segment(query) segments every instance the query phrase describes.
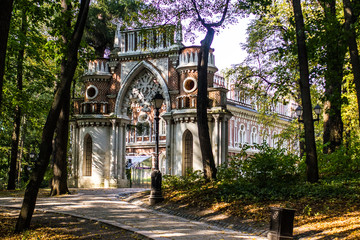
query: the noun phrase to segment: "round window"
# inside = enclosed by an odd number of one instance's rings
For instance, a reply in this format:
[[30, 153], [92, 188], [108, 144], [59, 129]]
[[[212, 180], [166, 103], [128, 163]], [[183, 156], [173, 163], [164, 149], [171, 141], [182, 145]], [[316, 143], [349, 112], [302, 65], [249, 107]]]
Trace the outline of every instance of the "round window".
[[92, 99], [96, 97], [98, 94], [98, 89], [94, 86], [92, 85], [88, 87], [86, 91], [86, 96], [88, 99]]
[[144, 113], [141, 113], [138, 118], [139, 123], [140, 122], [144, 122], [148, 120], [148, 114]]
[[188, 93], [191, 92], [195, 91], [197, 87], [197, 83], [195, 79], [193, 78], [187, 78], [183, 83], [183, 87], [184, 91]]

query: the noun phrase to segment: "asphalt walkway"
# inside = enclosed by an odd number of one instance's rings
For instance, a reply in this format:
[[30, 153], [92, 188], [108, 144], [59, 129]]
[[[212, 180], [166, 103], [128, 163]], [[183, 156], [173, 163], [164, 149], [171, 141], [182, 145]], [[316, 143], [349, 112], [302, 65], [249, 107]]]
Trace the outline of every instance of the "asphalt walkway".
[[[163, 213], [134, 204], [119, 200], [118, 196], [131, 191], [141, 191], [145, 189], [79, 189], [76, 194], [49, 198], [38, 198], [36, 208], [46, 211], [67, 214], [73, 216], [102, 222], [125, 229], [141, 234], [152, 239], [195, 240], [199, 239], [204, 240], [235, 239], [255, 239], [253, 240], [267, 239], [264, 237], [256, 236], [245, 233], [222, 228], [197, 221], [189, 220], [184, 218]], [[6, 197], [0, 197], [0, 206], [21, 208], [22, 198]]]

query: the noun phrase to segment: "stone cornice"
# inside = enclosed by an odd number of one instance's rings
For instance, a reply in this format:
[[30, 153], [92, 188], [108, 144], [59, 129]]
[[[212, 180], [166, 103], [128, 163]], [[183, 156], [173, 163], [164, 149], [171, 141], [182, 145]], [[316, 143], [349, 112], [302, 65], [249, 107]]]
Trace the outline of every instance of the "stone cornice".
[[110, 57], [110, 64], [109, 62], [110, 67], [114, 67], [118, 64], [115, 64], [122, 61], [138, 60], [140, 61], [146, 59], [152, 59], [168, 57], [172, 57], [179, 52], [179, 49], [175, 48], [173, 49], [165, 49], [161, 51], [144, 51], [142, 52], [138, 51], [122, 53], [120, 52], [113, 52]]

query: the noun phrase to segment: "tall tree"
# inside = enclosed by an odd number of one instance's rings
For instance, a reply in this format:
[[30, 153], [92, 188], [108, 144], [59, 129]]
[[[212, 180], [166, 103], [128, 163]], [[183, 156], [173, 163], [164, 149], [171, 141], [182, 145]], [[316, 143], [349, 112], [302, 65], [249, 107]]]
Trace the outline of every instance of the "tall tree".
[[305, 29], [303, 15], [300, 0], [293, 0], [293, 9], [295, 18], [296, 30], [296, 35], [297, 43], [300, 74], [299, 84], [303, 109], [303, 116], [305, 132], [305, 150], [306, 154], [307, 176], [307, 181], [312, 183], [317, 182], [319, 178], [318, 171], [317, 155], [315, 141], [311, 99], [310, 93], [309, 74], [308, 60], [306, 42]]
[[[14, 126], [12, 135], [11, 148], [11, 154], [9, 176], [7, 190], [14, 190], [16, 186], [16, 179], [17, 175], [16, 168], [18, 156], [19, 148], [18, 150], [19, 145], [20, 127], [22, 115], [21, 111], [21, 107], [19, 103], [20, 99], [17, 99], [17, 103], [15, 107], [14, 116]], [[26, 7], [23, 7], [22, 11], [21, 9], [22, 15], [21, 26], [18, 37], [19, 41], [19, 48], [17, 60], [17, 78], [16, 76], [18, 93], [16, 96], [19, 98], [21, 97], [23, 88], [23, 68], [25, 48], [25, 42], [27, 30], [27, 22]], [[20, 171], [20, 169], [17, 170]]]
[[197, 68], [198, 72], [197, 114], [197, 119], [200, 144], [205, 179], [216, 178], [216, 169], [214, 161], [209, 133], [207, 114], [208, 102], [208, 95], [207, 90], [208, 84], [207, 80], [208, 74], [207, 69], [208, 59], [208, 55], [215, 33], [220, 27], [224, 27], [228, 24], [236, 22], [240, 15], [258, 11], [260, 9], [264, 10], [271, 2], [270, 0], [255, 0], [249, 1], [245, 0], [237, 1], [224, 0], [220, 1], [207, 1], [185, 0], [180, 1], [162, 0], [153, 5], [158, 11], [147, 10], [148, 20], [152, 18], [161, 23], [174, 23], [175, 21], [184, 20], [186, 32], [185, 37], [187, 38], [194, 39], [194, 31], [206, 32], [205, 38], [201, 42], [201, 46], [198, 59], [198, 64]]
[[[352, 67], [352, 72], [353, 74], [356, 91], [357, 100], [358, 104], [358, 109], [359, 117], [360, 119], [360, 61], [358, 49], [358, 44], [357, 44], [355, 24], [358, 18], [358, 13], [354, 12], [353, 7], [354, 9], [353, 4], [354, 6], [355, 2], [350, 0], [343, 0], [344, 13], [345, 23], [344, 22], [346, 32], [345, 33], [350, 54], [350, 58]], [[359, 123], [360, 125], [360, 120]]]
[[[54, 196], [55, 195], [67, 194], [69, 191], [67, 184], [67, 155], [69, 132], [69, 126], [70, 104], [70, 91], [65, 93], [60, 114], [59, 117], [56, 128], [55, 147], [53, 157], [54, 155], [53, 172], [53, 178], [51, 182], [51, 191], [50, 195]], [[70, 38], [69, 34], [71, 27], [72, 16], [71, 13], [72, 7], [71, 3], [65, 0], [61, 0], [62, 10], [62, 25], [67, 27], [60, 30], [63, 44], [66, 47], [69, 42]], [[66, 63], [66, 60], [67, 59], [63, 58], [63, 67]]]
[[206, 22], [203, 16], [200, 14], [198, 5], [195, 0], [191, 0], [196, 13], [198, 21], [200, 21], [202, 26], [206, 29], [206, 34], [205, 38], [201, 42], [201, 46], [198, 59], [198, 64], [197, 68], [198, 74], [198, 82], [197, 105], [197, 121], [199, 137], [200, 146], [203, 164], [204, 175], [206, 179], [215, 179], [217, 171], [215, 164], [214, 158], [212, 153], [212, 149], [209, 132], [208, 119], [207, 115], [208, 103], [209, 102], [208, 97], [208, 58], [210, 49], [215, 33], [214, 28], [219, 27], [223, 24], [228, 10], [229, 4], [229, 0], [226, 0], [223, 7], [222, 16], [220, 20], [216, 22]]
[[343, 124], [341, 117], [342, 93], [343, 69], [346, 50], [346, 45], [344, 36], [343, 27], [338, 18], [336, 0], [321, 0], [320, 3], [324, 12], [324, 17], [323, 22], [325, 30], [324, 36], [325, 52], [324, 62], [326, 67], [324, 75], [325, 79], [325, 87], [324, 118], [324, 133], [323, 137], [324, 147], [324, 153], [329, 153], [333, 152], [342, 144]]
[[60, 80], [59, 86], [55, 94], [53, 102], [44, 127], [40, 147], [39, 158], [34, 170], [31, 175], [30, 180], [26, 188], [23, 202], [18, 220], [15, 229], [16, 233], [29, 228], [32, 215], [34, 211], [39, 188], [49, 163], [49, 159], [52, 151], [51, 143], [53, 138], [59, 116], [62, 106], [62, 101], [65, 97], [66, 93], [70, 91], [71, 85], [78, 61], [77, 56], [87, 17], [89, 8], [90, 0], [81, 0], [77, 20], [71, 36], [71, 39], [67, 47], [65, 56], [66, 60], [62, 62]]
[[3, 0], [1, 1], [0, 2], [0, 109], [1, 111], [2, 104], [3, 82], [5, 70], [5, 61], [8, 37], [10, 25], [10, 23], [13, 7], [13, 0]]
[[70, 104], [70, 91], [65, 94], [63, 101], [63, 105], [59, 117], [56, 128], [55, 149], [53, 169], [53, 178], [51, 184], [51, 191], [50, 195], [52, 196], [66, 194], [70, 192], [68, 188], [67, 181], [68, 172], [67, 155], [68, 144], [69, 132], [69, 126]]

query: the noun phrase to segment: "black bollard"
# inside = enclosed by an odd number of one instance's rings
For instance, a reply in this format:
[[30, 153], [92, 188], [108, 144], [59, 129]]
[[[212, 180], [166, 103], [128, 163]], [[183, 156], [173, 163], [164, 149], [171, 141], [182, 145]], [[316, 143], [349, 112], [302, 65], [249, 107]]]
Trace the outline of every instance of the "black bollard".
[[150, 199], [150, 205], [154, 205], [158, 203], [163, 201], [164, 199], [162, 195], [162, 175], [160, 171], [158, 170], [154, 170], [151, 174], [151, 191], [149, 201]]
[[294, 209], [272, 207], [270, 208], [271, 214], [270, 227], [270, 231], [268, 235], [268, 239], [271, 240], [286, 240], [293, 239], [293, 223], [294, 219], [295, 211]]

